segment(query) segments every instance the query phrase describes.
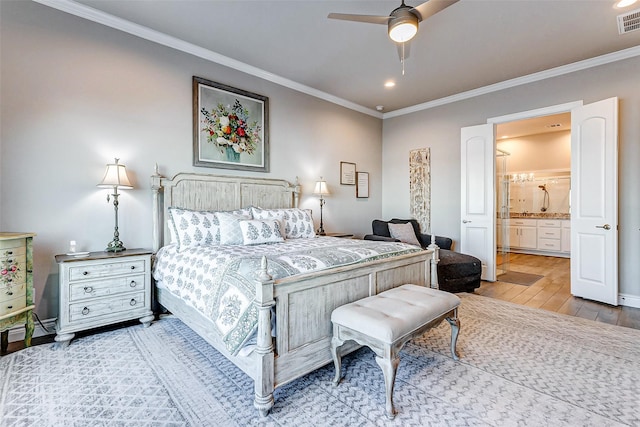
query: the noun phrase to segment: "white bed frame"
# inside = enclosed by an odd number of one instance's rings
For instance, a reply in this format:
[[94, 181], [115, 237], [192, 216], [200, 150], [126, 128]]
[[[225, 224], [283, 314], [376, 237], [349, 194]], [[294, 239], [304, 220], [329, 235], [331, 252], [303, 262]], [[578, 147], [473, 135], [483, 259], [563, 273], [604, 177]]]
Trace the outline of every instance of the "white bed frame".
[[[259, 313], [256, 349], [247, 356], [232, 356], [219, 337], [213, 333], [212, 322], [193, 308], [162, 288], [156, 288], [157, 301], [196, 332], [254, 380], [255, 388], [254, 407], [265, 417], [274, 404], [273, 390], [332, 361], [331, 349], [332, 327], [330, 319], [332, 310], [337, 307], [406, 283], [437, 287], [436, 265], [438, 252], [437, 248], [387, 259], [340, 267], [317, 273], [301, 275], [273, 281], [267, 273], [266, 258], [263, 258], [260, 280], [256, 282], [256, 304]], [[160, 176], [157, 171], [151, 178], [153, 195], [153, 234], [154, 254], [164, 243], [168, 244], [167, 208], [171, 206], [199, 210], [232, 210], [251, 205], [266, 208], [298, 207], [300, 187], [283, 180], [181, 173], [170, 179]], [[276, 339], [271, 336], [271, 309], [275, 306]], [[347, 343], [340, 351], [345, 354], [356, 349], [355, 343]]]

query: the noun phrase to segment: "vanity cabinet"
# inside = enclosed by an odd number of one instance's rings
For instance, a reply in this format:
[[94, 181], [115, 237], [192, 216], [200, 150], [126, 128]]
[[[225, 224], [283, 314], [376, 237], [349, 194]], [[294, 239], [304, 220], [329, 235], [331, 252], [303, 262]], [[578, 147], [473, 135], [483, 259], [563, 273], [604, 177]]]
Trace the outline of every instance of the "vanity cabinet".
[[518, 249], [537, 249], [537, 223], [535, 219], [510, 219], [508, 227], [509, 233], [509, 244], [511, 248]]
[[570, 253], [571, 249], [571, 224], [570, 220], [563, 220], [561, 230], [561, 252], [566, 253]]
[[561, 251], [562, 220], [556, 219], [539, 219], [537, 222], [537, 250], [557, 252]]

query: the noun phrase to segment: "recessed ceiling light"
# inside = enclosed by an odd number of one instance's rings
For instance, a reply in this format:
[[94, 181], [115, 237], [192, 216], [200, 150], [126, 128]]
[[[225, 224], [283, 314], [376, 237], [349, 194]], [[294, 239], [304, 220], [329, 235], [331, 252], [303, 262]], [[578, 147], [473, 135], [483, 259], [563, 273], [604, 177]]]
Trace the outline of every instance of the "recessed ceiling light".
[[383, 111], [384, 107], [383, 105], [377, 105], [376, 108], [377, 111]]
[[635, 4], [637, 0], [620, 0], [614, 5], [618, 8], [622, 8]]
[[393, 81], [388, 81], [384, 83], [384, 86], [388, 88], [391, 88], [395, 86], [397, 84]]

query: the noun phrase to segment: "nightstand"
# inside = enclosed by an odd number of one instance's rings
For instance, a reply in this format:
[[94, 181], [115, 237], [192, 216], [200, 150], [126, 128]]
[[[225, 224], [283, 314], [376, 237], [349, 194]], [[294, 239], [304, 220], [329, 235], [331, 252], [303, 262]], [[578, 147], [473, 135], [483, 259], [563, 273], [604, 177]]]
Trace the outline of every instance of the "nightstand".
[[92, 252], [83, 257], [56, 254], [55, 259], [59, 266], [59, 314], [56, 325], [56, 340], [66, 347], [77, 332], [138, 318], [145, 327], [149, 326], [154, 317], [151, 307], [151, 251], [142, 249], [133, 249], [117, 253], [109, 252]]
[[32, 240], [35, 235], [34, 233], [10, 233], [2, 232], [0, 236], [0, 329], [1, 333], [0, 344], [0, 352], [5, 353], [8, 347], [8, 339], [9, 329], [20, 324], [25, 325], [25, 347], [30, 346], [34, 327], [32, 312], [34, 308], [33, 269], [33, 263]]
[[332, 233], [326, 233], [325, 235], [330, 237], [349, 238], [353, 238], [354, 236], [353, 234], [347, 233], [343, 233], [336, 232]]

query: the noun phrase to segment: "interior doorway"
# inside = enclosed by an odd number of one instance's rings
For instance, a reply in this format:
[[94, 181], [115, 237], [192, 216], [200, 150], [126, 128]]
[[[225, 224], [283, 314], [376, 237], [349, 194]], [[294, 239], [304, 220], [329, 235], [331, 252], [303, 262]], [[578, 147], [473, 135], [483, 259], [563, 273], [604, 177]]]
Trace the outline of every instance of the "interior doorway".
[[[511, 265], [513, 255], [524, 254], [541, 257], [536, 263], [544, 263], [544, 257], [570, 258], [570, 202], [571, 180], [571, 113], [565, 112], [500, 123], [496, 125], [495, 139], [496, 147], [496, 234], [496, 268], [497, 280], [516, 284], [529, 285], [540, 279], [542, 275], [529, 273], [519, 265]], [[569, 277], [569, 264], [565, 263], [567, 271]]]

